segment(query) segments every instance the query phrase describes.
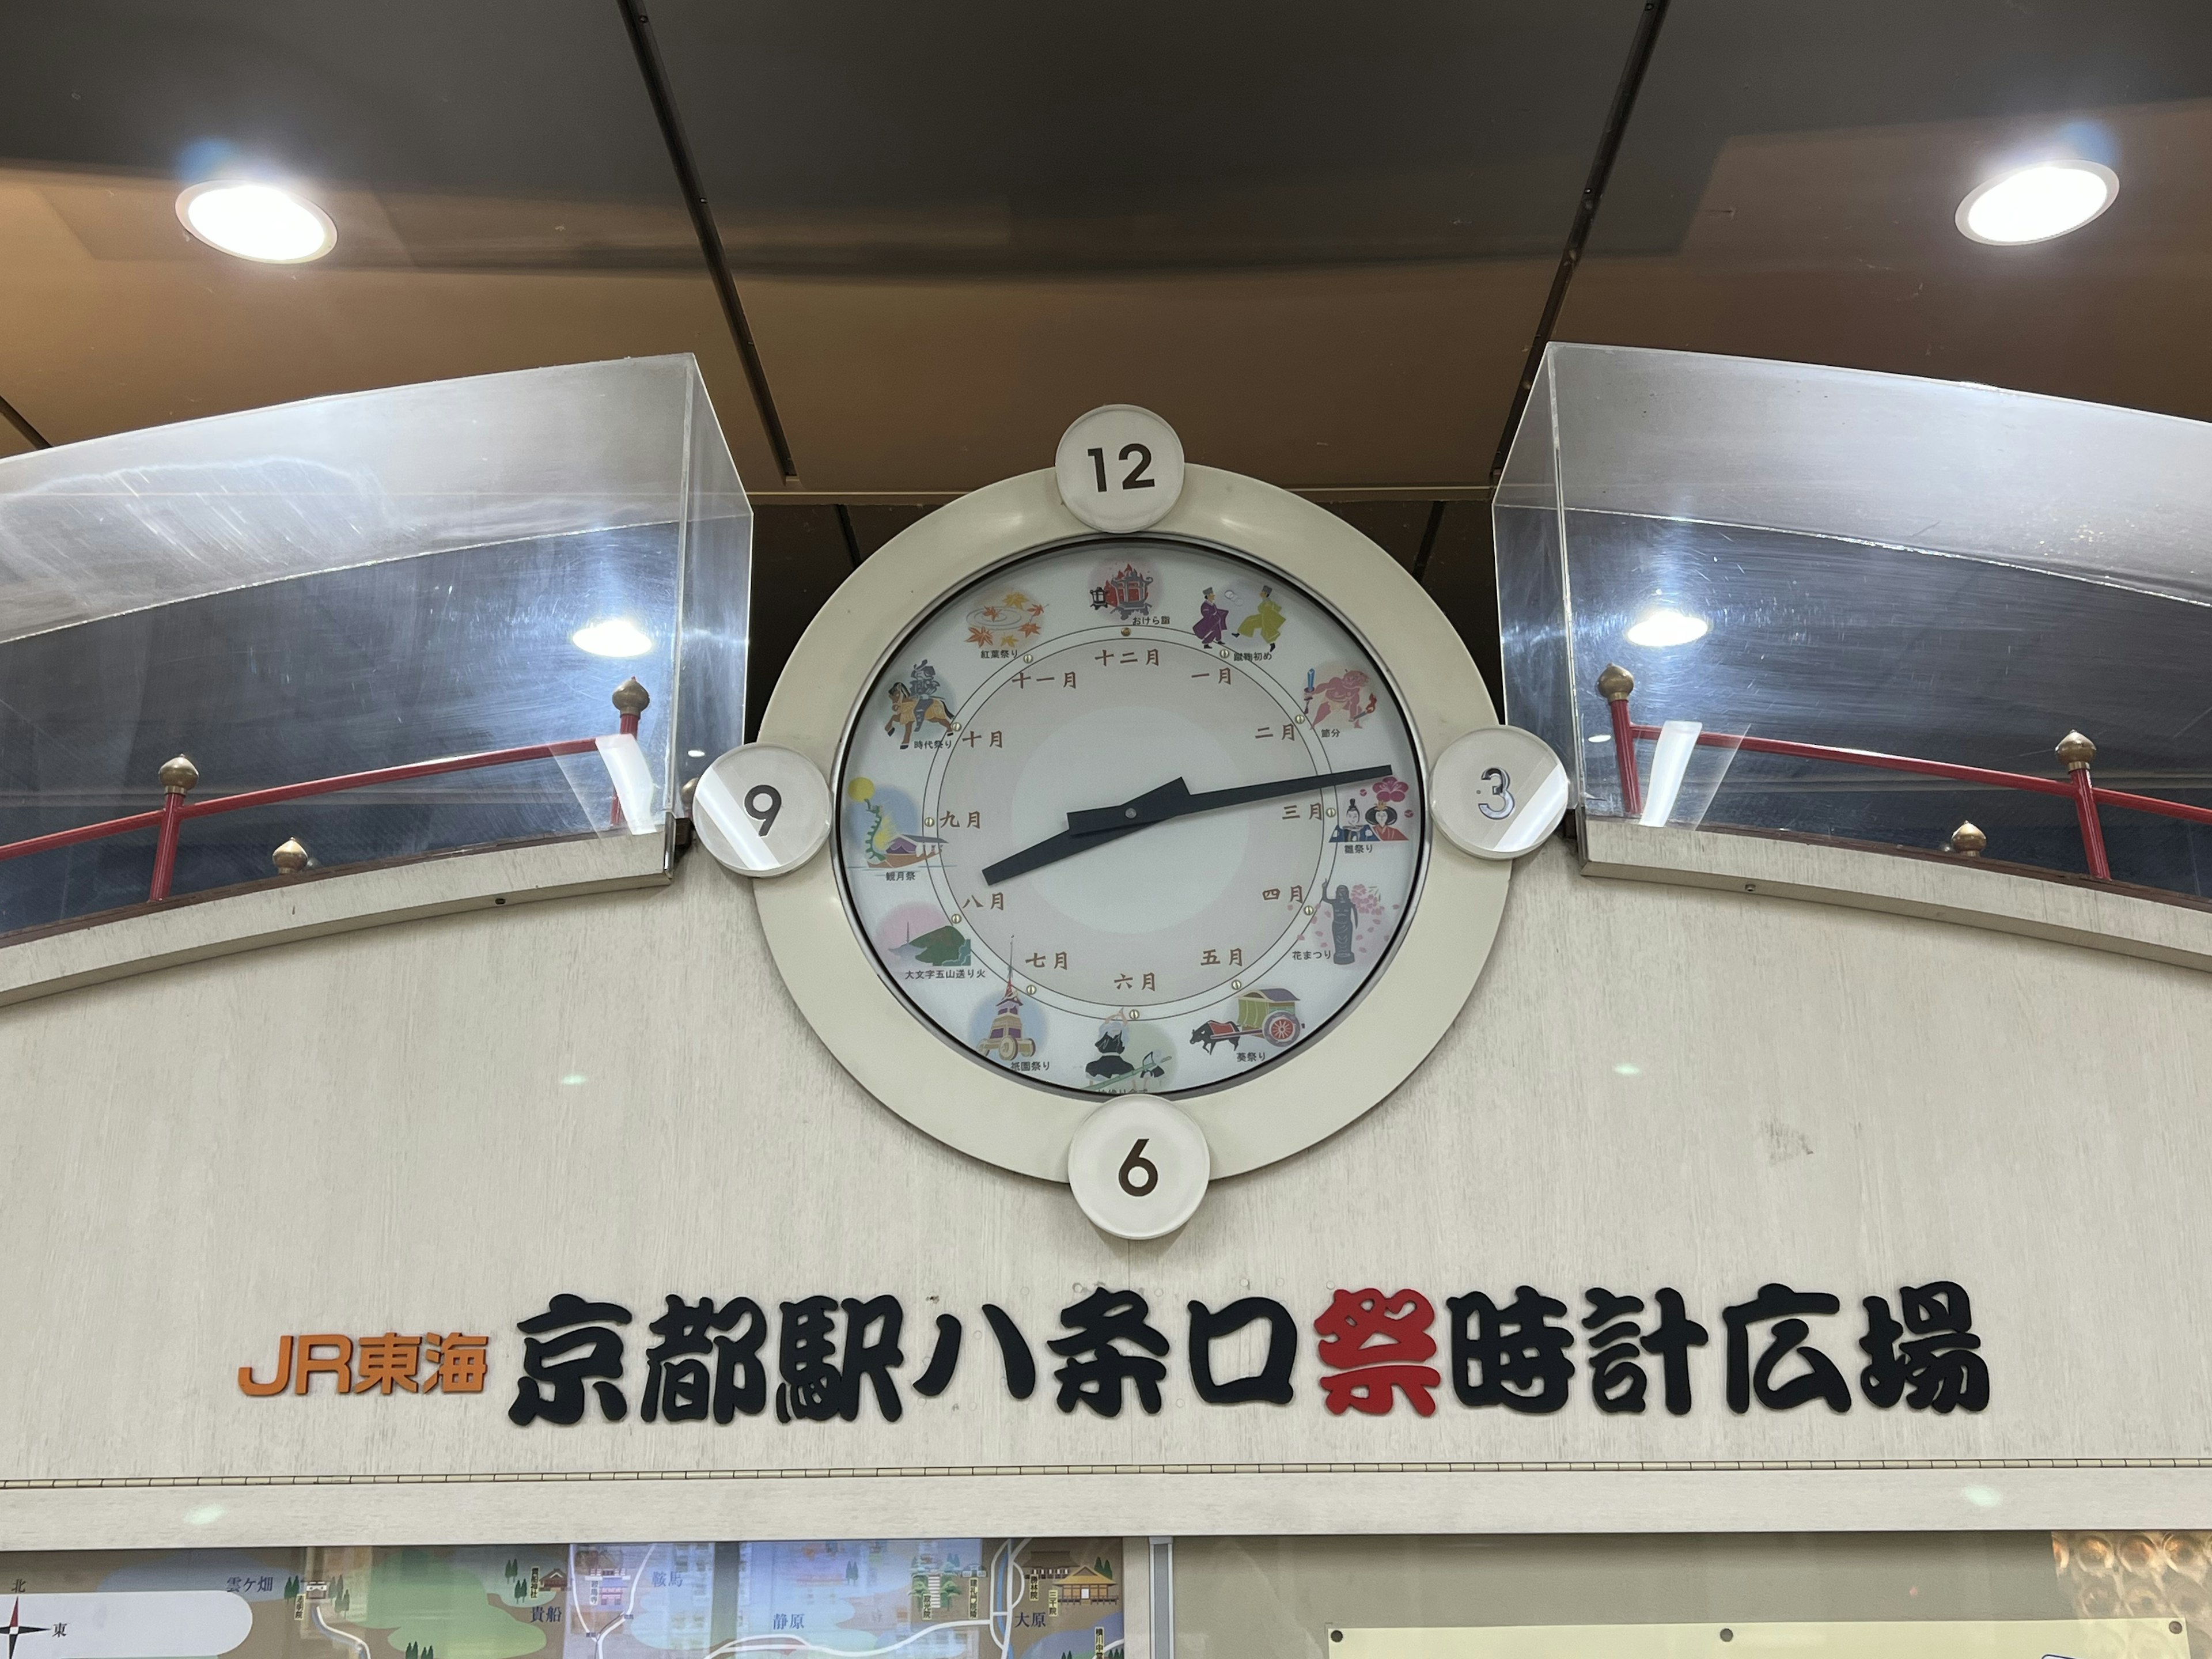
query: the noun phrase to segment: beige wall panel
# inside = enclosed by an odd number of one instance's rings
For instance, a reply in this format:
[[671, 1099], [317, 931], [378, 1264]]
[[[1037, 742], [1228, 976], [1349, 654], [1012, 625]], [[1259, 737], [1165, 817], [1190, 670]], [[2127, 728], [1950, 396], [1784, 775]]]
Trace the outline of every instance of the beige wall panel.
[[744, 297], [808, 489], [835, 492], [967, 489], [1047, 463], [1051, 442], [1073, 417], [1104, 402], [1135, 402], [1157, 410], [1176, 427], [1191, 459], [1293, 488], [1483, 483], [1553, 268], [1548, 260], [1171, 275], [1103, 281], [872, 282], [744, 277]]
[[2124, 1530], [2200, 1527], [2212, 1512], [2212, 1471], [2198, 1468], [1584, 1469], [1413, 1471], [964, 1474], [954, 1467], [832, 1478], [776, 1478], [717, 1474], [586, 1479], [513, 1477], [424, 1484], [173, 1484], [0, 1491], [0, 1548], [160, 1548], [359, 1544], [1005, 1535], [1064, 1536], [1131, 1528], [1158, 1536], [1267, 1536], [1345, 1537], [1417, 1534], [1593, 1534], [2014, 1532], [2086, 1527]]
[[[1556, 843], [1520, 868], [1486, 975], [1452, 1034], [1398, 1094], [1329, 1143], [1218, 1188], [1181, 1235], [1151, 1245], [1103, 1238], [1056, 1185], [1012, 1177], [941, 1148], [860, 1093], [805, 1029], [773, 972], [744, 885], [696, 856], [667, 891], [549, 902], [294, 945], [0, 1009], [11, 1338], [0, 1354], [0, 1530], [20, 1539], [177, 1524], [180, 1493], [22, 1491], [24, 1481], [463, 1477], [464, 1485], [215, 1494], [188, 1508], [243, 1527], [367, 1525], [428, 1537], [474, 1516], [491, 1537], [514, 1535], [520, 1495], [467, 1477], [955, 1470], [1000, 1472], [945, 1486], [907, 1480], [679, 1481], [665, 1498], [543, 1487], [538, 1515], [720, 1517], [757, 1531], [860, 1529], [890, 1513], [1046, 1516], [1101, 1467], [1188, 1472], [1100, 1489], [1118, 1530], [1556, 1526], [1570, 1489], [1534, 1472], [1550, 1463], [1589, 1469], [1582, 1509], [1624, 1527], [2132, 1523], [2212, 1525], [2205, 1468], [2033, 1470], [2035, 1461], [2212, 1459], [2212, 1315], [2201, 1281], [2212, 986], [2201, 973], [1968, 928], [1742, 896], [1583, 879]], [[1680, 1286], [1711, 1331], [1690, 1416], [1601, 1417], [1583, 1392], [1552, 1418], [1465, 1410], [1444, 1395], [1433, 1419], [1326, 1415], [1307, 1336], [1292, 1407], [1203, 1407], [1184, 1370], [1182, 1302], [1270, 1293], [1309, 1322], [1338, 1285], [1510, 1293], [1523, 1281], [1575, 1301], [1583, 1285]], [[858, 1424], [509, 1425], [520, 1319], [559, 1290], [628, 1302], [632, 1404], [660, 1295], [901, 1295], [911, 1383], [940, 1310], [969, 1322], [969, 1347], [949, 1393]], [[1858, 1296], [1940, 1276], [1967, 1285], [1996, 1388], [1986, 1414], [1728, 1411], [1721, 1399], [1723, 1305], [1774, 1278], [1845, 1298], [1814, 1339], [1855, 1376]], [[270, 1364], [280, 1333], [436, 1328], [489, 1332], [495, 1389], [479, 1397], [246, 1399], [235, 1370]], [[1142, 1290], [1175, 1344], [1163, 1415], [1062, 1416], [1042, 1350], [1059, 1309], [1100, 1282]], [[1044, 1362], [1038, 1395], [1012, 1402], [978, 1313], [988, 1298], [1015, 1313]], [[1851, 1471], [1842, 1465], [1934, 1462], [1977, 1467]], [[1601, 1465], [1668, 1465], [1658, 1485]]]
[[[317, 396], [551, 364], [688, 351], [696, 355], [740, 472], [750, 489], [781, 484], [711, 284], [696, 263], [631, 272], [578, 268], [416, 269], [382, 204], [367, 194], [334, 195], [328, 201], [342, 232], [339, 251], [318, 264], [280, 267], [232, 258], [195, 241], [179, 225], [167, 182], [0, 170], [0, 392], [52, 443]], [[521, 210], [512, 204], [478, 204], [496, 232]], [[536, 204], [534, 219], [557, 221], [574, 204]], [[532, 252], [522, 261], [549, 264], [557, 254]]]

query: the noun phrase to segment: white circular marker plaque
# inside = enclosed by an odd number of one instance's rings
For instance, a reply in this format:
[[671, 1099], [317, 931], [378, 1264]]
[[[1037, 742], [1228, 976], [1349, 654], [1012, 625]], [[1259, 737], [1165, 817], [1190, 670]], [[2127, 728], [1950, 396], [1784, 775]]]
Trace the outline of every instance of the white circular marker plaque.
[[1098, 1108], [1077, 1127], [1068, 1151], [1068, 1176], [1074, 1198], [1086, 1216], [1104, 1232], [1130, 1240], [1148, 1240], [1169, 1235], [1187, 1222], [1202, 1200], [1211, 1175], [1211, 1154], [1203, 1133], [1189, 1116], [1170, 1103], [1146, 1095], [1128, 1095]]
[[828, 785], [817, 768], [803, 756], [781, 746], [755, 744], [730, 750], [716, 759], [700, 777], [692, 804], [693, 829], [699, 842], [718, 862], [738, 873], [755, 877], [779, 875], [806, 863], [824, 843], [833, 819]]
[[1572, 791], [1561, 761], [1541, 738], [1520, 728], [1499, 725], [1466, 733], [1447, 748], [1432, 769], [1429, 799], [1436, 825], [1462, 850], [1488, 860], [1511, 860], [1534, 849], [1557, 829], [1570, 802]]
[[1090, 411], [1072, 424], [1060, 441], [1054, 461], [1060, 498], [1071, 512], [1092, 528], [1112, 533], [1138, 532], [1158, 522], [1174, 507], [1183, 488], [1185, 465], [1182, 446], [1171, 427], [1158, 415], [1133, 404], [1109, 404]]

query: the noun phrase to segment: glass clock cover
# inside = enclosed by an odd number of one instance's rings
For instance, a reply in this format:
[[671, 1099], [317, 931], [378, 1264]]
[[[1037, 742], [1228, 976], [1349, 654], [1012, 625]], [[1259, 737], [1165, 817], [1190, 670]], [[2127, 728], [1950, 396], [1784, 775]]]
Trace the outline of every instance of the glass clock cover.
[[1002, 566], [937, 608], [899, 645], [859, 708], [838, 777], [839, 866], [851, 918], [885, 977], [916, 1012], [956, 1047], [1038, 1085], [1091, 1094], [1187, 1092], [1226, 1083], [1315, 1039], [1378, 973], [1418, 894], [1426, 842], [1419, 753], [1390, 684], [1372, 655], [1322, 603], [1277, 574], [1226, 552], [1158, 538], [1114, 538], [1054, 549]]

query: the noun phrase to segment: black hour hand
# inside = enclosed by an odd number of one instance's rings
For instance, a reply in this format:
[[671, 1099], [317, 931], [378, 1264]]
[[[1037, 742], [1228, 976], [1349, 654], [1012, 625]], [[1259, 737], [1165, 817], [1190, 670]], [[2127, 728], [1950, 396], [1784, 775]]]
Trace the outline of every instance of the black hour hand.
[[1072, 811], [1068, 815], [1068, 833], [1075, 835], [1091, 835], [1110, 830], [1139, 828], [1170, 817], [1180, 816], [1193, 796], [1184, 780], [1179, 777], [1118, 805]]

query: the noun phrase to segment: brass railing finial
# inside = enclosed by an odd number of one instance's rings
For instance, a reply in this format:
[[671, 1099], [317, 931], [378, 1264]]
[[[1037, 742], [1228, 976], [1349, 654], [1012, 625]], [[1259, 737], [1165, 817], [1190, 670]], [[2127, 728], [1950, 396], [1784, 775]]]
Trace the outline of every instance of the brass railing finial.
[[179, 755], [165, 763], [160, 769], [158, 775], [160, 781], [167, 793], [179, 795], [188, 793], [198, 781], [199, 775], [194, 763], [186, 757]]
[[1947, 844], [1947, 849], [1966, 857], [1978, 857], [1986, 849], [1987, 839], [1985, 833], [1971, 821], [1963, 821], [1952, 833]]
[[307, 867], [310, 860], [308, 852], [295, 837], [283, 842], [272, 852], [271, 861], [279, 873], [288, 876], [297, 874]]

